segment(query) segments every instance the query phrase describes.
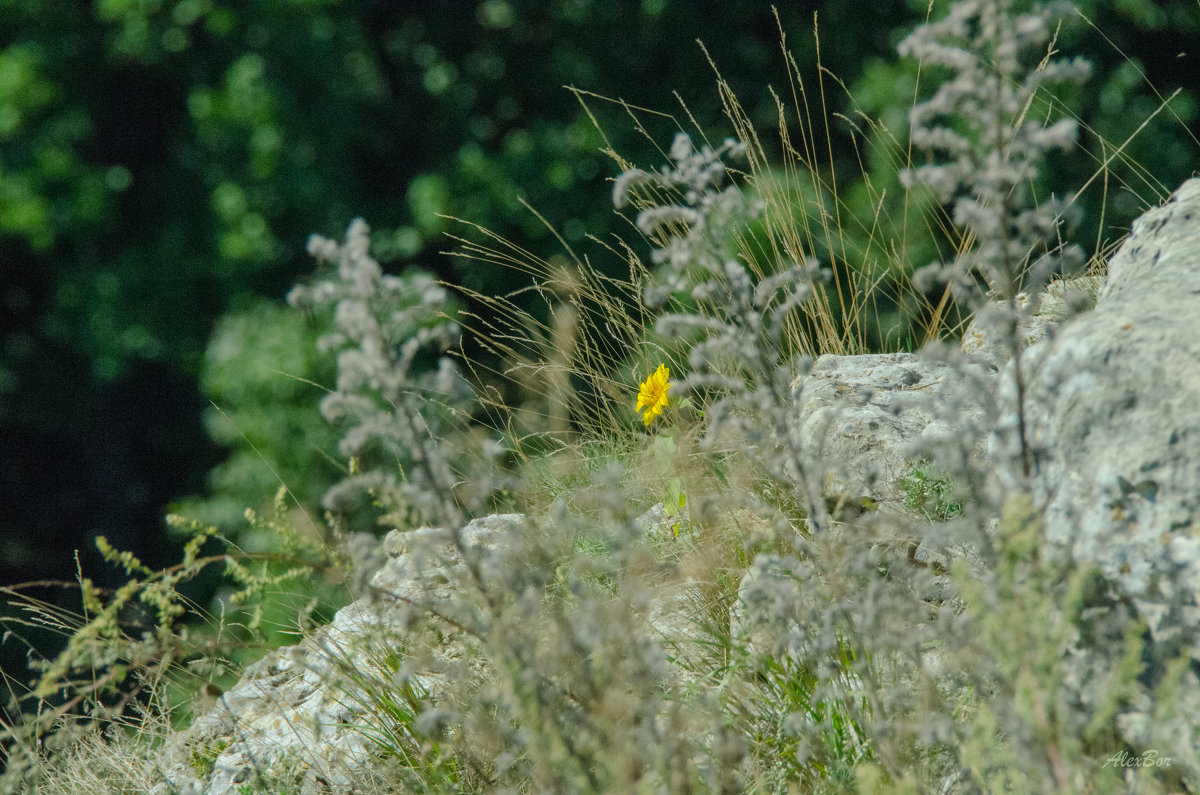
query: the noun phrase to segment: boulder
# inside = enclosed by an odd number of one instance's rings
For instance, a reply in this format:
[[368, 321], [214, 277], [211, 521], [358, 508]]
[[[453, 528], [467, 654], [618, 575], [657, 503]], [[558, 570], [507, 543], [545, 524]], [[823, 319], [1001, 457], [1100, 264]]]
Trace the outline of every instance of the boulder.
[[[1192, 777], [1200, 774], [1200, 550], [1200, 336], [1192, 324], [1200, 319], [1200, 179], [1191, 179], [1180, 188], [1168, 204], [1143, 214], [1111, 262], [1094, 310], [1078, 317], [1029, 352], [1028, 434], [1040, 460], [1035, 480], [1049, 548], [1074, 563], [1098, 569], [1109, 589], [1108, 613], [1093, 614], [1096, 645], [1078, 650], [1076, 686], [1085, 705], [1103, 705], [1124, 641], [1121, 613], [1130, 609], [1148, 629], [1145, 670], [1117, 719], [1126, 740], [1137, 748], [1154, 748], [1180, 763], [1190, 759]], [[1186, 661], [1170, 704], [1155, 699], [1153, 692], [1176, 661]]]
[[[438, 670], [459, 663], [469, 654], [454, 627], [455, 618], [470, 621], [459, 585], [467, 575], [463, 551], [485, 581], [506, 538], [523, 523], [520, 515], [494, 515], [475, 520], [460, 530], [457, 543], [448, 529], [424, 528], [404, 533], [393, 531], [383, 543], [390, 559], [371, 579], [372, 593], [339, 610], [332, 621], [300, 644], [274, 650], [246, 669], [240, 681], [185, 731], [171, 736], [164, 754], [164, 780], [154, 792], [187, 795], [234, 795], [242, 786], [277, 786], [302, 793], [348, 793], [358, 791], [372, 779], [377, 754], [369, 735], [373, 703], [356, 681], [391, 678], [422, 698], [435, 702], [448, 684]], [[414, 619], [431, 609], [448, 618], [432, 658], [418, 671], [395, 672], [399, 643]]]
[[[949, 442], [957, 445], [964, 430], [977, 427], [984, 414], [984, 399], [998, 388], [997, 370], [1008, 358], [983, 321], [975, 319], [961, 340], [962, 351], [972, 357], [969, 362], [941, 361], [926, 354], [823, 355], [816, 360], [808, 375], [799, 377], [792, 387], [799, 397], [796, 436], [807, 457], [819, 463], [825, 472], [823, 485], [827, 494], [856, 500], [865, 496], [883, 504], [894, 503], [901, 497], [898, 485], [922, 451]], [[1051, 339], [1062, 323], [1091, 304], [1101, 282], [1098, 276], [1093, 274], [1050, 283], [1038, 298], [1038, 310], [1023, 323], [1023, 343], [1028, 347]], [[1021, 307], [1028, 307], [1028, 298], [1021, 297]]]
[[[1017, 296], [1016, 305], [1023, 314], [1020, 323], [1023, 348], [1046, 341], [1063, 322], [1095, 305], [1098, 291], [1104, 283], [1104, 274], [1089, 272], [1078, 276], [1050, 281], [1038, 296], [1037, 304], [1031, 307], [1028, 294], [1022, 292]], [[961, 350], [996, 368], [1006, 363], [1011, 353], [1001, 335], [996, 333], [993, 324], [1010, 309], [999, 302], [991, 302], [973, 317], [963, 334], [960, 344]]]
[[911, 467], [917, 447], [947, 436], [954, 437], [968, 421], [981, 415], [979, 380], [994, 382], [995, 374], [980, 363], [962, 367], [934, 361], [910, 353], [853, 355], [823, 355], [817, 359], [808, 375], [796, 380], [794, 391], [798, 393], [798, 418], [794, 433], [807, 459], [817, 461], [826, 473], [823, 485], [827, 494], [856, 499], [866, 496], [881, 503], [894, 503], [900, 495], [898, 483]]
[[[1091, 596], [1078, 639], [1064, 661], [1064, 703], [1073, 704], [1080, 732], [1117, 697], [1116, 726], [1130, 746], [1170, 759], [1189, 787], [1200, 787], [1200, 573], [1200, 337], [1189, 321], [1200, 320], [1200, 178], [1187, 181], [1167, 204], [1143, 214], [1113, 259], [1102, 282], [1094, 275], [1049, 284], [1022, 330], [1027, 436], [1037, 463], [1030, 481], [1044, 526], [1044, 552], [1071, 568], [1098, 571], [1100, 590]], [[1016, 423], [1014, 363], [989, 340], [984, 323], [973, 326], [961, 345], [974, 364], [964, 368], [909, 354], [819, 357], [808, 375], [797, 379], [797, 440], [826, 472], [826, 493], [897, 503], [899, 481], [922, 446], [971, 426], [984, 414], [983, 400], [998, 399], [998, 431], [985, 452], [1003, 484], [1025, 487], [1004, 475], [1003, 442]], [[735, 630], [759, 645], [793, 638], [798, 624], [756, 626], [755, 613], [778, 614], [760, 596], [781, 591], [771, 559], [757, 560], [743, 582], [732, 617]], [[1120, 670], [1139, 627], [1144, 627], [1141, 673], [1131, 685]]]

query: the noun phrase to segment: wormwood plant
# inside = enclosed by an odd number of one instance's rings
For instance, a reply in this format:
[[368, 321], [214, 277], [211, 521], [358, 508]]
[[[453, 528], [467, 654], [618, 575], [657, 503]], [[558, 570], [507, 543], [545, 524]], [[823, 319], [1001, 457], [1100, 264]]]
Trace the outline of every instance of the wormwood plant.
[[[363, 492], [388, 500], [391, 510], [412, 510], [418, 520], [425, 518], [452, 523], [462, 515], [452, 493], [456, 479], [441, 449], [428, 441], [447, 435], [462, 418], [471, 395], [449, 358], [441, 357], [432, 371], [418, 367], [422, 354], [447, 348], [458, 340], [459, 326], [445, 315], [449, 294], [424, 273], [402, 278], [385, 274], [370, 254], [367, 223], [358, 218], [349, 228], [344, 245], [315, 235], [309, 240], [309, 252], [320, 262], [336, 264], [336, 274], [309, 287], [296, 287], [287, 298], [292, 305], [310, 311], [333, 310], [335, 330], [317, 340], [319, 349], [337, 354], [337, 387], [321, 401], [322, 416], [345, 429], [338, 451], [355, 464], [351, 475], [329, 490], [323, 498], [326, 509], [345, 512]], [[438, 455], [421, 456], [424, 449], [434, 449]]]
[[[1022, 360], [1022, 329], [1037, 306], [1027, 296], [1036, 296], [1053, 275], [1077, 272], [1086, 260], [1080, 246], [1063, 243], [1063, 229], [1075, 214], [1073, 206], [1053, 196], [1034, 203], [1029, 186], [1047, 155], [1054, 150], [1070, 150], [1078, 127], [1070, 117], [1043, 124], [1045, 99], [1037, 94], [1044, 86], [1085, 79], [1091, 69], [1087, 61], [1054, 59], [1053, 26], [1072, 10], [1067, 3], [1051, 3], [1019, 15], [1011, 0], [976, 0], [955, 3], [944, 20], [918, 28], [899, 47], [901, 54], [921, 58], [923, 63], [950, 69], [953, 77], [942, 82], [933, 96], [912, 110], [912, 145], [929, 153], [932, 162], [904, 173], [908, 183], [928, 186], [942, 202], [952, 202], [955, 220], [975, 241], [949, 264], [929, 266], [918, 274], [918, 280], [939, 278], [951, 284], [959, 298], [981, 315], [978, 321], [994, 329], [1003, 347], [1012, 352], [1013, 418], [1001, 436], [1008, 461], [1002, 468], [1019, 474], [1021, 487], [1027, 489], [1036, 467], [1036, 452], [1026, 434], [1025, 385], [1028, 379]], [[985, 307], [988, 297], [999, 301]], [[1036, 57], [1036, 68], [1027, 66]]]
[[[1114, 731], [1111, 700], [1089, 687], [1077, 691], [1079, 647], [1099, 643], [1116, 670], [1099, 689], [1123, 692], [1122, 677], [1135, 677], [1143, 629], [1108, 602], [1093, 570], [1064, 562], [1040, 532], [1041, 519], [1034, 502], [1044, 453], [1027, 434], [1031, 407], [1025, 390], [1036, 362], [1021, 350], [1029, 316], [1040, 309], [1041, 289], [1054, 274], [1075, 272], [1084, 260], [1081, 250], [1063, 241], [1074, 209], [1066, 201], [1031, 197], [1042, 162], [1052, 150], [1069, 148], [1077, 125], [1070, 119], [1059, 119], [1043, 91], [1048, 84], [1081, 80], [1089, 72], [1087, 63], [1054, 58], [1055, 27], [1070, 7], [1051, 3], [1020, 14], [1015, 2], [957, 2], [944, 20], [918, 29], [901, 44], [901, 51], [951, 70], [931, 98], [913, 108], [913, 144], [929, 151], [929, 163], [909, 173], [910, 182], [931, 187], [941, 200], [952, 202], [955, 220], [975, 242], [951, 263], [933, 267], [999, 336], [1009, 358], [999, 375], [998, 401], [984, 412], [984, 425], [967, 429], [966, 438], [988, 438], [988, 469], [964, 466], [959, 450], [941, 463], [955, 480], [973, 483], [961, 518], [934, 526], [941, 540], [967, 545], [982, 556], [983, 566], [958, 565], [952, 579], [965, 611], [951, 618], [944, 601], [932, 629], [938, 637], [936, 663], [925, 653], [923, 669], [944, 672], [947, 660], [962, 674], [956, 710], [969, 718], [943, 724], [956, 739], [947, 746], [957, 759], [956, 781], [1017, 790], [1069, 790], [1118, 787], [1123, 774], [1101, 764], [1124, 747]], [[1176, 787], [1175, 772], [1139, 778], [1152, 787]], [[999, 516], [999, 532], [989, 532], [989, 516]]]

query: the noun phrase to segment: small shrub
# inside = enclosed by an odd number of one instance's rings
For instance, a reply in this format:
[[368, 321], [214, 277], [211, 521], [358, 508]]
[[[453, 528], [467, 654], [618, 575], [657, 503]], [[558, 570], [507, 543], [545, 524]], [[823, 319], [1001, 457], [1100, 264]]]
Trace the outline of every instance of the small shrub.
[[963, 505], [952, 478], [947, 475], [935, 476], [931, 475], [931, 463], [926, 460], [920, 460], [914, 464], [905, 476], [900, 479], [899, 486], [904, 496], [903, 503], [905, 508], [928, 521], [935, 522], [945, 522], [962, 514]]

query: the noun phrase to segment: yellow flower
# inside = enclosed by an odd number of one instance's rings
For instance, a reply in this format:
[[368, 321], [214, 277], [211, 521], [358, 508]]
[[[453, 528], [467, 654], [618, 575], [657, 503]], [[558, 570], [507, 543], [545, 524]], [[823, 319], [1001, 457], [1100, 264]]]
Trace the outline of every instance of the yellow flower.
[[639, 413], [644, 407], [646, 410], [642, 420], [647, 427], [654, 417], [662, 414], [663, 410], [668, 404], [668, 390], [671, 384], [669, 380], [670, 375], [669, 370], [664, 364], [660, 364], [657, 370], [653, 373], [641, 384], [635, 409]]

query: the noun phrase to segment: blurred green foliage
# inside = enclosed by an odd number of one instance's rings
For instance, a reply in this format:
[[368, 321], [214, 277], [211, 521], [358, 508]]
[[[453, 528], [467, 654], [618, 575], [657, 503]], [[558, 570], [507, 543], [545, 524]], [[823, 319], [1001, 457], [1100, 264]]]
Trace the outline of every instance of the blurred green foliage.
[[[520, 286], [515, 275], [443, 256], [449, 214], [488, 226], [538, 252], [552, 244], [551, 232], [519, 202], [523, 197], [571, 242], [618, 228], [608, 206], [606, 142], [566, 85], [683, 115], [672, 92], [679, 91], [701, 124], [720, 128], [720, 105], [698, 37], [767, 121], [774, 115], [762, 78], [779, 61], [777, 29], [767, 9], [736, 4], [704, 6], [649, 0], [641, 4], [464, 2], [450, 10], [445, 4], [100, 0], [89, 4], [18, 0], [0, 5], [0, 451], [0, 582], [74, 578], [78, 562], [101, 586], [120, 583], [120, 572], [107, 571], [90, 540], [99, 534], [158, 568], [179, 559], [179, 542], [163, 538], [166, 506], [194, 494], [183, 506], [232, 530], [246, 505], [262, 507], [282, 478], [319, 519], [319, 494], [342, 474], [330, 431], [315, 410], [333, 372], [310, 353], [319, 325], [275, 306], [292, 284], [313, 270], [304, 242], [313, 231], [338, 239], [354, 215], [366, 217], [375, 231], [374, 253], [393, 271], [420, 267], [449, 282], [494, 295]], [[655, 145], [633, 130], [621, 106], [599, 100], [594, 110], [617, 151], [650, 159]], [[887, 50], [889, 27], [905, 11], [898, 1], [868, 13], [880, 22], [857, 45]], [[816, 3], [802, 3], [781, 12], [787, 29], [805, 31]], [[5, 671], [18, 671], [25, 650], [14, 640], [3, 647]], [[681, 122], [665, 116], [652, 135], [666, 141]], [[853, 70], [855, 52], [840, 49], [837, 66]], [[798, 57], [809, 57], [813, 45], [800, 35]]]
[[315, 328], [303, 315], [283, 305], [265, 301], [241, 312], [228, 314], [219, 321], [210, 339], [199, 386], [212, 402], [203, 415], [209, 438], [232, 452], [208, 474], [210, 497], [203, 502], [178, 506], [183, 513], [226, 528], [239, 526], [247, 506], [258, 505], [284, 482], [294, 494], [317, 500], [330, 480], [345, 476], [345, 462], [330, 458], [336, 452], [337, 434], [313, 407], [314, 384], [332, 384], [332, 363], [317, 353]]

